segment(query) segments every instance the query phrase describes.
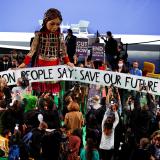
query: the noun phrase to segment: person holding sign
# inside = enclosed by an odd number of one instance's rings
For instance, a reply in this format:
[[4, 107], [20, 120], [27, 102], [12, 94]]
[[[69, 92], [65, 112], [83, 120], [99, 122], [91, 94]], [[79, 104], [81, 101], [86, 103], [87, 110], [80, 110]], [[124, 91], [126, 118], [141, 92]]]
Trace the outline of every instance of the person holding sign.
[[[39, 32], [36, 32], [35, 36], [32, 43], [31, 48], [29, 52], [25, 57], [24, 61], [19, 67], [19, 68], [23, 68], [30, 64], [31, 61], [34, 54], [34, 53], [37, 54], [36, 63], [35, 61], [35, 66], [39, 67], [42, 66], [52, 66], [59, 65], [61, 60], [66, 64], [72, 67], [74, 66], [69, 60], [66, 49], [65, 42], [63, 36], [60, 32], [60, 25], [62, 21], [62, 16], [60, 11], [54, 8], [51, 8], [46, 11], [44, 15], [42, 27]], [[33, 90], [38, 90], [39, 92], [43, 92], [48, 91], [54, 93], [58, 93], [60, 89], [60, 87], [59, 83], [43, 83], [37, 82], [32, 85]]]

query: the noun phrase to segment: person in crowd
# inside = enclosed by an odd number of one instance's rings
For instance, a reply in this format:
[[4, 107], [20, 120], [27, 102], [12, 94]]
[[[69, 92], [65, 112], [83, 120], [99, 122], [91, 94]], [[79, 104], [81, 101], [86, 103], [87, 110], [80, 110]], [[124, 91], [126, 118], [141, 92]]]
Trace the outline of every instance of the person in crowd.
[[72, 87], [70, 91], [71, 91], [71, 96], [72, 100], [70, 98], [72, 104], [72, 101], [76, 102], [80, 105], [81, 101], [82, 94], [81, 89], [81, 84], [79, 82], [75, 82], [74, 87], [73, 85], [73, 89]]
[[[39, 124], [39, 119], [38, 121], [37, 117], [40, 113], [43, 114], [43, 111], [40, 110], [35, 107], [34, 108], [32, 107], [29, 108], [33, 108], [29, 110], [25, 112], [24, 112], [23, 116], [24, 122], [24, 127], [25, 125], [28, 129], [28, 127], [33, 129], [34, 128], [38, 128]], [[36, 102], [33, 103], [32, 101], [32, 103], [28, 102], [28, 99], [26, 103], [26, 101], [22, 102], [25, 104], [23, 104], [26, 110], [26, 106], [29, 104], [27, 103], [31, 103], [28, 105], [31, 105], [36, 106]]]
[[[60, 25], [62, 21], [62, 16], [60, 11], [54, 8], [51, 8], [46, 11], [44, 15], [42, 27], [38, 33], [36, 33], [35, 37], [32, 43], [31, 48], [29, 52], [26, 56], [23, 63], [19, 66], [19, 68], [23, 68], [30, 64], [32, 57], [34, 53], [38, 54], [35, 66], [52, 66], [59, 65], [61, 60], [66, 64], [72, 67], [75, 66], [71, 63], [67, 54], [65, 43], [63, 36], [60, 32]], [[48, 91], [54, 93], [59, 93], [60, 89], [60, 84], [51, 82], [52, 83], [44, 82], [37, 82], [32, 84], [32, 86], [33, 90], [37, 91], [42, 92]]]
[[67, 144], [68, 141], [67, 140], [66, 136], [63, 137], [63, 133], [60, 129], [56, 129], [54, 130], [46, 130], [45, 134], [42, 137], [41, 142], [42, 148], [41, 153], [42, 151], [41, 155], [42, 153], [42, 159], [47, 160], [52, 160], [50, 159], [59, 160], [67, 160], [67, 156], [68, 154], [65, 154], [65, 156], [64, 156], [64, 152], [66, 153], [65, 150], [66, 152], [65, 148]]
[[16, 69], [18, 66], [19, 65], [17, 59], [12, 59], [11, 64], [11, 69]]
[[38, 99], [37, 104], [36, 108], [37, 106], [39, 110], [48, 110], [49, 108], [53, 108], [54, 107], [55, 109], [56, 105], [54, 103], [54, 98], [51, 93], [47, 92], [43, 92], [45, 93], [42, 93]]
[[[76, 41], [77, 37], [73, 35], [73, 33], [71, 29], [68, 29], [67, 32], [68, 33], [66, 37], [65, 38], [65, 42], [67, 50], [68, 56], [71, 63], [72, 61], [72, 63], [76, 64], [75, 60], [76, 50]], [[65, 90], [66, 90], [70, 89], [72, 82], [68, 81], [66, 81], [65, 84]]]
[[65, 115], [64, 113], [68, 112], [67, 106], [73, 101], [77, 102], [81, 107], [82, 114], [83, 113], [84, 113], [86, 109], [85, 103], [87, 95], [88, 89], [88, 84], [84, 84], [79, 82], [77, 83], [76, 81], [73, 85], [73, 86], [67, 93], [66, 91], [65, 101], [66, 99], [66, 104], [64, 104], [63, 113], [63, 115]]
[[133, 112], [132, 127], [133, 125], [132, 129], [134, 133], [136, 142], [137, 143], [139, 142], [141, 138], [145, 137], [149, 137], [150, 129], [150, 127], [152, 116], [151, 112], [149, 110], [148, 105], [145, 105], [141, 108], [137, 109], [136, 108]]
[[44, 111], [43, 110], [44, 116], [44, 120], [47, 124], [49, 129], [56, 129], [60, 128], [60, 118], [57, 108], [54, 103], [52, 98], [51, 100], [50, 97], [46, 97], [45, 100], [46, 103]]
[[85, 102], [87, 98], [86, 99], [88, 92], [88, 84], [85, 83], [75, 82], [73, 88], [69, 91], [71, 91], [71, 96], [73, 100], [74, 101], [78, 103], [81, 107], [82, 114], [83, 113], [85, 113], [86, 109]]
[[96, 95], [92, 98], [93, 100], [92, 105], [93, 109], [97, 110], [98, 109], [101, 107], [100, 102], [100, 97], [97, 95]]
[[125, 110], [128, 111], [133, 111], [134, 109], [134, 97], [130, 95], [129, 96], [125, 106], [124, 107]]
[[157, 135], [159, 135], [160, 134], [160, 130], [157, 130], [155, 131], [151, 134], [150, 139], [151, 146], [155, 144]]
[[17, 50], [13, 49], [10, 53], [11, 53], [11, 61], [14, 59], [18, 61], [18, 55], [19, 57]]
[[[101, 112], [101, 108], [100, 97], [96, 95], [92, 98], [92, 101], [90, 107], [87, 112], [85, 117], [86, 123], [86, 138], [90, 138], [95, 139], [95, 143], [98, 147], [101, 135], [101, 127], [100, 127], [102, 122], [102, 121], [100, 120], [101, 118], [102, 115], [102, 119], [104, 114], [99, 113]], [[105, 112], [106, 110], [106, 105], [105, 107]], [[100, 123], [99, 121], [101, 121]]]
[[111, 105], [113, 102], [117, 102], [118, 106], [119, 113], [121, 114], [122, 105], [121, 107], [122, 103], [121, 105], [121, 94], [120, 96], [119, 91], [117, 87], [115, 87], [112, 83], [112, 85], [108, 87], [108, 92], [106, 97], [107, 105]]
[[86, 120], [86, 138], [91, 138], [95, 140], [95, 145], [96, 145], [98, 149], [99, 147], [99, 146], [101, 138], [101, 132], [102, 134], [101, 126], [105, 111], [106, 111], [106, 106], [107, 108], [106, 101], [106, 97], [102, 97], [100, 103], [101, 107], [96, 110], [92, 109], [88, 112], [87, 112], [85, 120]]
[[3, 111], [7, 110], [7, 106], [5, 101], [6, 100], [2, 99], [0, 101], [0, 111]]
[[13, 104], [14, 100], [18, 100], [22, 101], [24, 95], [27, 94], [31, 94], [31, 86], [29, 85], [29, 81], [26, 77], [22, 76], [24, 77], [18, 78], [17, 82], [17, 86], [13, 87], [12, 90], [12, 102]]
[[155, 123], [155, 127], [153, 131], [158, 130], [160, 130], [160, 109], [159, 107], [156, 111], [156, 116]]
[[[139, 67], [139, 65], [138, 61], [133, 61], [132, 64], [132, 66], [130, 70], [129, 71], [130, 74], [138, 76], [142, 76], [142, 71]], [[134, 97], [136, 95], [136, 91], [133, 91], [132, 89], [131, 93]]]
[[68, 33], [66, 37], [65, 38], [65, 42], [67, 49], [67, 51], [70, 62], [74, 63], [74, 56], [76, 52], [76, 41], [77, 37], [73, 35], [73, 33], [71, 29], [68, 29], [67, 32]]
[[99, 127], [97, 127], [101, 129], [101, 125], [102, 123], [103, 117], [105, 113], [107, 105], [106, 96], [104, 97], [102, 97], [100, 101], [100, 103], [101, 107], [98, 109], [97, 110], [96, 115], [95, 113], [96, 116]]
[[78, 128], [81, 129], [84, 123], [84, 119], [82, 113], [81, 111], [80, 113], [80, 109], [79, 104], [73, 101], [74, 102], [72, 102], [68, 105], [68, 109], [69, 111], [70, 112], [66, 113], [64, 120], [64, 123], [67, 127], [71, 129], [71, 132], [73, 132], [73, 130]]
[[130, 95], [129, 96], [123, 109], [123, 117], [124, 117], [123, 121], [124, 125], [126, 128], [130, 128], [132, 123], [132, 121], [131, 123], [133, 115], [133, 111], [135, 108], [135, 97], [134, 97]]
[[93, 139], [89, 138], [88, 137], [86, 147], [81, 150], [80, 156], [81, 160], [100, 160], [99, 153], [97, 149]]
[[109, 66], [108, 62], [104, 62], [106, 63], [102, 63], [101, 67], [100, 65], [98, 69], [100, 70], [111, 71], [110, 67]]
[[3, 131], [2, 135], [0, 135], [0, 148], [3, 152], [4, 153], [3, 156], [6, 157], [8, 156], [9, 150], [9, 140], [11, 136], [11, 134], [10, 130], [7, 129]]
[[88, 91], [88, 95], [87, 108], [91, 108], [90, 107], [92, 104], [92, 98], [96, 95], [100, 97], [101, 97], [101, 86], [99, 85], [94, 84], [90, 84], [89, 87]]
[[93, 61], [91, 60], [91, 56], [87, 56], [89, 57], [85, 57], [85, 62], [84, 67], [87, 68], [93, 68], [94, 70], [95, 67]]
[[[117, 66], [115, 70], [115, 71], [121, 73], [129, 73], [129, 71], [124, 62], [122, 59], [119, 59], [118, 64], [117, 62]], [[119, 93], [121, 97], [121, 102], [122, 106], [124, 106], [127, 99], [128, 92], [126, 92], [128, 91], [121, 88], [117, 89], [119, 90]]]
[[77, 135], [77, 130], [79, 129], [74, 129], [72, 133], [71, 132], [70, 130], [67, 131], [68, 143], [68, 148], [69, 152], [68, 155], [67, 160], [77, 160], [79, 159], [79, 155], [78, 155], [79, 153], [81, 141], [80, 137]]
[[7, 109], [5, 110], [1, 116], [1, 127], [4, 129], [9, 129], [13, 134], [14, 126], [17, 124], [21, 125], [19, 126], [22, 127], [23, 123], [23, 119], [24, 109], [21, 105], [21, 102], [17, 100], [15, 100], [12, 106], [11, 106]]
[[151, 137], [152, 138], [151, 141], [151, 145], [149, 147], [149, 151], [151, 154], [153, 158], [151, 159], [155, 160], [159, 160], [160, 158], [160, 134], [159, 130], [157, 131], [155, 131]]
[[66, 95], [68, 94], [66, 94], [64, 97], [63, 112], [62, 110], [63, 118], [67, 112], [68, 114], [68, 108], [67, 107], [73, 100], [71, 96], [71, 94]]
[[124, 48], [123, 42], [118, 42], [118, 55], [117, 60], [122, 59], [123, 59], [124, 63], [126, 64], [128, 56], [127, 52]]
[[108, 31], [107, 34], [106, 40], [104, 37], [100, 37], [103, 39], [105, 43], [105, 49], [106, 57], [106, 61], [108, 61], [113, 71], [115, 69], [116, 65], [116, 61], [118, 54], [117, 47], [118, 49], [117, 43], [118, 42], [114, 39], [112, 34], [111, 31]]
[[16, 160], [20, 159], [24, 160], [29, 159], [29, 156], [24, 144], [22, 140], [22, 135], [20, 131], [18, 126], [16, 124], [14, 131], [14, 132], [10, 138], [9, 141], [9, 150], [8, 159], [12, 160]]
[[125, 64], [123, 60], [124, 59], [119, 59], [116, 67], [115, 71], [121, 73], [129, 73], [128, 69]]
[[7, 84], [7, 80], [4, 78], [0, 78], [0, 89], [4, 96], [3, 99], [4, 97], [6, 107], [8, 107], [12, 100], [11, 94], [11, 90], [9, 86]]
[[129, 72], [131, 73], [129, 74], [140, 76], [142, 76], [142, 71], [143, 70], [139, 69], [139, 65], [138, 61], [133, 61], [132, 66], [132, 67]]
[[141, 138], [140, 141], [139, 147], [134, 150], [130, 158], [130, 160], [143, 160], [141, 159], [146, 160], [152, 160], [153, 156], [152, 158], [151, 152], [150, 154], [148, 147], [149, 149], [149, 146], [150, 142], [148, 138]]
[[114, 106], [112, 110], [112, 108], [107, 108], [107, 109], [104, 115], [102, 123], [102, 135], [100, 144], [99, 148], [100, 148], [101, 155], [101, 159], [104, 160], [111, 160], [113, 158], [114, 154], [114, 150], [115, 130], [116, 127], [119, 122], [119, 117], [117, 111], [114, 111]]
[[41, 158], [41, 154], [42, 144], [41, 146], [42, 142], [42, 139], [45, 134], [45, 130], [48, 128], [47, 123], [42, 120], [41, 119], [38, 127], [39, 128], [34, 128], [32, 131], [32, 141], [30, 145], [31, 149], [31, 153], [30, 153], [32, 158], [36, 159], [34, 160], [39, 160]]
[[0, 64], [0, 71], [5, 71], [9, 69], [10, 67], [11, 69], [11, 65], [10, 58], [8, 55], [4, 55], [2, 58], [2, 62]]

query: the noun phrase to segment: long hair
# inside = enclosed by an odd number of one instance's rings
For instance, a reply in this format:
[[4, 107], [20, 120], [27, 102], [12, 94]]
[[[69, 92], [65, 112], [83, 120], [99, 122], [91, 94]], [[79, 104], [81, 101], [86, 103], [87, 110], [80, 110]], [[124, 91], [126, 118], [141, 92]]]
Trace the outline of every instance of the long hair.
[[62, 16], [61, 13], [58, 9], [52, 8], [48, 9], [44, 14], [43, 23], [42, 24], [42, 28], [39, 30], [42, 32], [46, 30], [46, 23], [51, 20], [58, 18], [59, 18], [62, 23], [63, 18], [62, 20]]
[[86, 159], [88, 160], [92, 160], [93, 153], [94, 147], [95, 149], [95, 144], [93, 140], [94, 139], [88, 138], [87, 141], [87, 150], [85, 151], [87, 151], [86, 155]]

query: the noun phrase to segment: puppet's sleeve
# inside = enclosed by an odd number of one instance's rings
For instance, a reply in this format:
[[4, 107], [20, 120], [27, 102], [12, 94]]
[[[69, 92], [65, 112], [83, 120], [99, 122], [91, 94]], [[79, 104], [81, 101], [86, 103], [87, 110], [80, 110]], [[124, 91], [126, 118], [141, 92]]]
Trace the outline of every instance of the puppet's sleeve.
[[31, 61], [32, 57], [37, 50], [39, 42], [39, 33], [36, 33], [36, 34], [33, 40], [29, 53], [25, 56], [24, 62], [27, 66]]
[[66, 63], [70, 62], [67, 52], [67, 51], [64, 38], [62, 34], [60, 36], [60, 54], [65, 64], [68, 64]]

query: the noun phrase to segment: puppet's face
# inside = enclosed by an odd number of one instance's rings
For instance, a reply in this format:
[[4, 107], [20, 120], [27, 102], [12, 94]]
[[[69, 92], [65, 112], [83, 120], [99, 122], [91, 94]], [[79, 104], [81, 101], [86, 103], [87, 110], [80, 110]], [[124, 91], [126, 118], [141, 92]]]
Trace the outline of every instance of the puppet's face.
[[61, 22], [59, 18], [58, 18], [51, 20], [46, 23], [46, 28], [49, 30], [47, 31], [54, 32], [58, 30], [59, 27], [60, 29], [60, 26]]

